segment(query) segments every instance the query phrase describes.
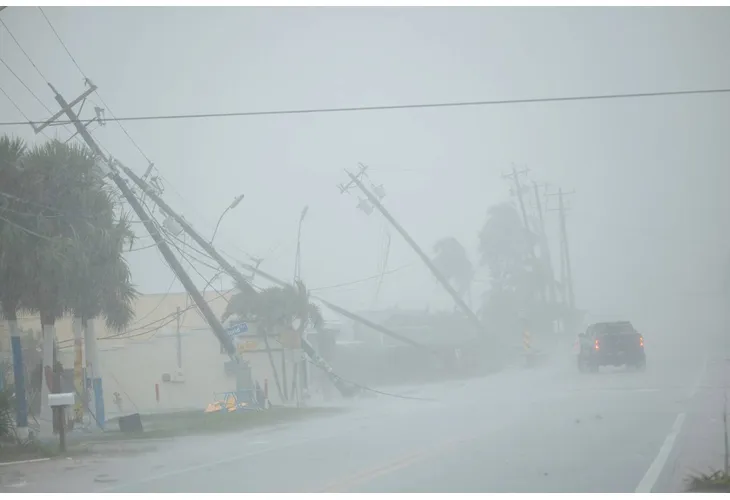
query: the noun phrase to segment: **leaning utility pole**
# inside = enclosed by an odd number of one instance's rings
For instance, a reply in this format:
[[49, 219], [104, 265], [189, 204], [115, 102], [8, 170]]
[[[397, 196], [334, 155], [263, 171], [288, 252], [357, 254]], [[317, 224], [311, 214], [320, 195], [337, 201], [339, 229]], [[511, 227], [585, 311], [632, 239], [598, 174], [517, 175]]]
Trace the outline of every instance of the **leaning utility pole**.
[[[385, 208], [374, 194], [369, 191], [359, 179], [360, 175], [354, 175], [347, 171], [346, 172], [351, 179], [351, 183], [357, 186], [366, 196], [368, 201], [379, 210], [384, 217], [390, 222], [417, 254], [443, 287], [449, 294], [458, 306], [472, 323], [476, 331], [480, 335], [485, 335], [486, 331], [482, 323], [453, 288], [448, 281], [435, 266], [430, 259], [406, 231], [393, 217]], [[343, 193], [349, 186], [341, 187]]]
[[[168, 216], [175, 220], [190, 237], [207, 253], [211, 256], [225, 272], [235, 280], [239, 289], [256, 292], [239, 270], [228, 262], [219, 252], [188, 223], [186, 219], [176, 212], [157, 194], [153, 188], [126, 166], [118, 162], [116, 163], [132, 181]], [[302, 348], [312, 361], [316, 365], [327, 373], [329, 377], [341, 394], [348, 397], [352, 392], [350, 385], [335, 373], [330, 365], [321, 357], [307, 340], [302, 338], [301, 342]], [[260, 275], [266, 275], [261, 270], [252, 266], [251, 270]], [[279, 282], [280, 286], [291, 286], [291, 283]], [[268, 355], [272, 354], [267, 347]], [[264, 337], [265, 343], [269, 340]]]
[[[400, 341], [413, 347], [421, 349], [437, 357], [442, 358], [440, 354], [434, 351], [430, 348], [424, 345], [414, 341], [407, 337], [400, 335], [385, 327], [325, 300], [320, 297], [312, 296], [321, 302], [328, 308], [335, 312], [375, 330], [385, 335]], [[244, 263], [240, 263], [241, 266], [249, 270], [254, 271], [263, 278], [273, 283], [283, 287], [290, 286], [289, 284], [249, 264]]]
[[517, 197], [523, 219], [524, 226], [527, 231], [529, 231], [530, 227], [523, 197], [523, 188], [520, 181], [519, 176], [530, 172], [527, 168], [518, 172], [514, 164], [512, 167], [512, 172], [501, 176], [505, 179], [511, 179], [514, 183], [514, 192]]
[[71, 104], [67, 103], [57, 90], [49, 83], [51, 89], [62, 110], [38, 128], [34, 127], [36, 134], [49, 125], [64, 113], [75, 126], [79, 134], [87, 144], [109, 167], [109, 175], [121, 192], [151, 236], [168, 264], [187, 291], [221, 343], [225, 348], [231, 359], [238, 361], [235, 348], [230, 337], [174, 254], [150, 217], [140, 202], [119, 173], [116, 162], [111, 158], [106, 157], [99, 146], [79, 119], [72, 107], [98, 88], [87, 80], [89, 84], [89, 89]]
[[560, 188], [557, 193], [547, 195], [550, 196], [558, 196], [558, 208], [549, 211], [559, 211], [560, 225], [561, 251], [561, 281], [564, 291], [564, 300], [571, 310], [575, 310], [575, 300], [572, 275], [572, 271], [566, 224], [566, 207], [564, 201], [564, 196], [574, 194], [574, 191], [565, 194]]

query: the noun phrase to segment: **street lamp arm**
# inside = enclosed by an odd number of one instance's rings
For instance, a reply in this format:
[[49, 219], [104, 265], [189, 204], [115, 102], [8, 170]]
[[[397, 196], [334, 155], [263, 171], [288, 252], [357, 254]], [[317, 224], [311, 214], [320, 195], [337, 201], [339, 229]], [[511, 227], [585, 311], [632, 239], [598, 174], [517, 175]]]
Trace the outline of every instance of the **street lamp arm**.
[[231, 209], [231, 205], [225, 209], [221, 215], [218, 220], [212, 237], [211, 238], [210, 243], [212, 244], [214, 239], [216, 235], [221, 222], [226, 213]]

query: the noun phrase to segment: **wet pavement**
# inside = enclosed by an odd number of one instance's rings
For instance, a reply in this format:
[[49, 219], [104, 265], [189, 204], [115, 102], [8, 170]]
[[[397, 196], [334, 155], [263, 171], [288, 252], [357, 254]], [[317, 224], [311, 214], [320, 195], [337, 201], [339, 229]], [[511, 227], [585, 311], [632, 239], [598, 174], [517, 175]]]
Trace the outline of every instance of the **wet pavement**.
[[686, 342], [682, 344], [647, 345], [648, 369], [643, 373], [607, 368], [596, 374], [579, 374], [570, 355], [535, 369], [512, 369], [480, 379], [388, 390], [430, 399], [426, 401], [381, 397], [350, 402], [347, 412], [277, 427], [236, 433], [128, 443], [104, 443], [88, 456], [0, 467], [0, 491], [61, 492], [579, 492], [678, 491], [688, 470], [698, 463], [717, 461], [717, 446], [722, 450], [721, 413], [723, 388], [728, 378], [724, 351], [705, 342]]

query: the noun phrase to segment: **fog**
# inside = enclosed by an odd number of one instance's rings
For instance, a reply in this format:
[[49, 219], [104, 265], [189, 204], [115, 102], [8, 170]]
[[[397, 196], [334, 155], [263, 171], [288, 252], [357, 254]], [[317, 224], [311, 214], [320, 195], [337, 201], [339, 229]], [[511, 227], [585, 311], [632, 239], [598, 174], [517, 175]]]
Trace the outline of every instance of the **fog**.
[[[719, 395], [700, 388], [726, 384], [720, 357], [724, 348], [724, 288], [729, 260], [730, 94], [700, 94], [475, 106], [135, 121], [114, 122], [92, 127], [93, 135], [111, 154], [142, 176], [151, 160], [165, 188], [162, 197], [208, 239], [225, 209], [240, 193], [246, 198], [221, 219], [214, 245], [235, 261], [252, 264], [251, 257], [262, 258], [261, 269], [285, 281], [292, 280], [301, 210], [309, 207], [301, 231], [301, 278], [313, 294], [356, 312], [390, 309], [453, 312], [455, 303], [410, 246], [377, 210], [369, 215], [358, 209], [359, 190], [339, 191], [361, 162], [369, 167], [366, 186], [384, 185], [383, 204], [431, 258], [436, 241], [454, 237], [465, 249], [474, 269], [470, 303], [477, 311], [490, 288], [490, 269], [482, 261], [479, 236], [492, 206], [515, 202], [507, 172], [526, 168], [527, 210], [536, 217], [532, 180], [566, 192], [566, 223], [576, 305], [586, 315], [561, 333], [533, 332], [541, 361], [525, 368], [522, 354], [511, 355], [499, 372], [465, 378], [433, 377], [424, 384], [405, 373], [403, 381], [370, 379], [384, 364], [333, 363], [344, 377], [384, 392], [427, 399], [407, 401], [382, 394], [321, 404], [348, 412], [290, 424], [265, 434], [182, 438], [140, 455], [149, 459], [107, 458], [106, 468], [123, 491], [630, 491], [642, 486], [670, 492], [680, 481], [663, 467], [673, 463], [676, 474], [715, 453], [713, 438], [694, 433], [693, 449], [655, 461], [678, 415], [714, 415]], [[92, 8], [43, 8], [78, 65], [100, 90], [89, 102], [122, 117], [360, 107], [653, 93], [730, 88], [730, 12], [725, 8], [520, 8]], [[576, 335], [593, 322], [629, 320], [646, 339], [647, 372], [627, 374], [623, 368], [601, 367], [599, 374], [579, 374], [572, 349]], [[85, 90], [82, 77], [37, 8], [11, 7], [0, 17], [48, 80], [70, 101]], [[186, 291], [155, 248], [126, 253], [135, 285], [144, 295]], [[0, 56], [54, 113], [58, 108], [51, 91], [5, 29], [0, 26]], [[5, 68], [0, 68], [1, 86], [31, 119], [41, 121], [51, 116]], [[88, 491], [111, 487], [93, 479], [101, 471], [65, 473], [56, 487], [37, 479], [28, 483], [36, 491]], [[553, 266], [559, 274], [560, 225], [556, 196], [541, 198]], [[202, 290], [217, 271], [184, 263], [197, 287]], [[14, 105], [0, 96], [0, 121], [24, 121]], [[40, 143], [30, 126], [3, 126], [3, 131]], [[324, 317], [350, 331], [352, 322], [322, 306]], [[164, 463], [150, 481], [137, 484], [135, 474]], [[239, 441], [229, 458], [215, 457], [219, 445]], [[153, 243], [137, 223], [135, 249]], [[230, 290], [235, 282], [227, 276], [210, 284], [219, 291]], [[72, 128], [53, 127], [48, 134], [66, 140]], [[709, 428], [688, 416], [684, 429]], [[502, 344], [520, 347], [519, 330]]]

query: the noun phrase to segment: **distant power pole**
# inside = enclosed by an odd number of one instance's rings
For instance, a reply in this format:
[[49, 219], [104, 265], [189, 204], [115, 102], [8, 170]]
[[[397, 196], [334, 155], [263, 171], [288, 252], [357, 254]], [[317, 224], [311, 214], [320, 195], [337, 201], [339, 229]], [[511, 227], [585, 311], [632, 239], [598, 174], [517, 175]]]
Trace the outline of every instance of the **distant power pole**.
[[571, 310], [575, 310], [575, 301], [570, 254], [567, 234], [566, 221], [566, 213], [567, 209], [563, 198], [568, 195], [574, 194], [574, 191], [565, 194], [560, 188], [557, 193], [549, 194], [548, 196], [558, 196], [558, 208], [549, 211], [558, 211], [560, 220], [561, 257], [561, 283], [564, 291], [563, 296], [566, 304]]
[[376, 207], [386, 219], [401, 235], [421, 259], [435, 277], [474, 326], [479, 335], [484, 335], [486, 332], [484, 326], [474, 313], [454, 289], [448, 281], [436, 267], [431, 260], [407, 232], [384, 207], [380, 201], [384, 196], [384, 191], [382, 186], [374, 186], [375, 194], [368, 190], [360, 179], [363, 175], [367, 167], [361, 164], [361, 171], [356, 175], [345, 171], [352, 181], [346, 185], [342, 185], [338, 186], [343, 194], [353, 185], [357, 186], [366, 196], [366, 200], [361, 200], [357, 208], [360, 208], [368, 214], [372, 212], [372, 207]]
[[524, 202], [523, 193], [523, 187], [520, 181], [520, 175], [526, 175], [530, 170], [526, 168], [520, 171], [519, 172], [513, 164], [511, 173], [502, 175], [503, 179], [511, 179], [514, 183], [513, 193], [517, 196], [523, 220], [524, 226], [529, 232], [530, 226]]
[[555, 283], [555, 277], [549, 243], [545, 226], [542, 202], [539, 190], [540, 186], [537, 182], [533, 181], [534, 194], [536, 206], [539, 218], [542, 246], [544, 253], [543, 257], [548, 272], [550, 300], [552, 304], [556, 302]]

